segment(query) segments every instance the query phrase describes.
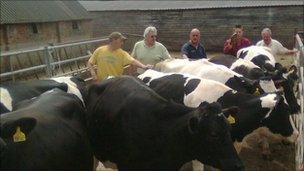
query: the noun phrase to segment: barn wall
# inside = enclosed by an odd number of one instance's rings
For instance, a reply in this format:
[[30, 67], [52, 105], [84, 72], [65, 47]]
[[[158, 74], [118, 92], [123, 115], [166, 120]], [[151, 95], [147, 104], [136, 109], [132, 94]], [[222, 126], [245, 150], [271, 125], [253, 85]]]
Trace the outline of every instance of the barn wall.
[[[8, 42], [8, 46], [9, 50], [21, 49], [24, 48], [31, 47], [35, 47], [43, 45], [45, 43], [49, 42], [56, 41], [56, 30], [55, 23], [37, 23], [37, 25], [38, 33], [33, 33], [32, 29], [31, 24], [25, 23], [23, 24], [13, 24], [5, 25], [7, 29]], [[1, 45], [1, 49], [3, 48]]]
[[[265, 27], [271, 28], [273, 32], [273, 38], [279, 40], [285, 47], [292, 48], [294, 43], [293, 36], [296, 29], [303, 29], [303, 6], [286, 6], [284, 7], [269, 7], [247, 8], [208, 9], [186, 10], [149, 11], [114, 11], [92, 12], [91, 13], [93, 17], [93, 37], [101, 37], [106, 36], [113, 31], [119, 31], [123, 33], [139, 34], [141, 35], [147, 26], [152, 25], [158, 29], [158, 40], [164, 44], [169, 50], [179, 51], [183, 43], [187, 42], [190, 29], [196, 27], [201, 30], [202, 41], [207, 51], [222, 51], [224, 41], [227, 39], [232, 32], [232, 29], [235, 24], [242, 24], [245, 28], [245, 36], [252, 40], [255, 44], [260, 38], [260, 31]], [[125, 45], [128, 47], [132, 47], [134, 42], [129, 40], [129, 45]]]
[[85, 20], [81, 21], [77, 21], [78, 25], [78, 29], [72, 29], [72, 21], [53, 22], [45, 23], [36, 23], [38, 31], [38, 33], [34, 33], [31, 23], [15, 24], [1, 25], [1, 50], [4, 51], [5, 49], [4, 33], [4, 29], [6, 28], [7, 34], [7, 50], [15, 50], [29, 48], [34, 48], [47, 45], [49, 43], [55, 43], [77, 41], [91, 38], [92, 36], [91, 24], [91, 20]]
[[91, 25], [91, 21], [89, 20], [85, 20], [81, 21], [75, 21], [78, 25], [78, 29], [73, 29], [72, 26], [72, 21], [59, 22], [59, 28], [60, 32], [61, 42], [70, 42], [82, 40], [91, 38], [92, 34]]

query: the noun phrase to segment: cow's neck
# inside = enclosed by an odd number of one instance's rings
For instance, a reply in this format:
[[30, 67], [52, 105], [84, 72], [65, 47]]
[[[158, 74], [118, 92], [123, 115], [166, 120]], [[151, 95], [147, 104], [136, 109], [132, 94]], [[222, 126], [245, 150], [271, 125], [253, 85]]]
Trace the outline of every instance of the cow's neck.
[[[198, 150], [194, 150], [192, 149], [198, 146], [197, 140], [192, 139], [197, 137], [189, 132], [189, 126], [188, 128], [189, 119], [194, 116], [196, 115], [191, 112], [189, 113], [184, 113], [184, 115], [167, 122], [166, 124], [166, 128], [164, 128], [166, 133], [167, 141], [170, 142], [175, 142], [174, 145], [170, 145], [170, 144], [165, 147], [170, 153], [168, 153], [168, 156], [162, 156], [165, 157], [169, 157], [171, 161], [176, 161], [174, 165], [179, 166], [181, 166], [186, 162], [193, 160], [195, 155], [193, 152]], [[174, 158], [174, 160], [171, 159]]]
[[245, 136], [250, 133], [261, 125], [261, 122], [270, 110], [265, 108], [261, 108], [260, 103], [259, 97], [250, 94], [238, 92], [234, 93], [232, 91], [228, 91], [230, 92], [225, 93], [222, 98], [217, 101], [222, 104], [224, 108], [232, 106], [236, 106], [240, 107], [240, 110], [238, 114], [238, 122], [236, 125], [232, 125], [232, 136], [233, 140], [238, 139], [236, 140], [241, 141], [244, 137]]

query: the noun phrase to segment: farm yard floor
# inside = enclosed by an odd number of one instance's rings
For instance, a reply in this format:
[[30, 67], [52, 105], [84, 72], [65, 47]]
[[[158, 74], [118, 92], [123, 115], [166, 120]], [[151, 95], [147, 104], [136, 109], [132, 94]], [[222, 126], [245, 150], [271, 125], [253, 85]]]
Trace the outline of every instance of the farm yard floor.
[[261, 149], [259, 145], [259, 139], [256, 133], [252, 133], [246, 140], [248, 147], [242, 149], [242, 150], [239, 155], [244, 164], [247, 171], [294, 171], [295, 169], [295, 147], [292, 143], [287, 145], [277, 141], [271, 137], [269, 138], [268, 139], [270, 144], [269, 145], [272, 159], [270, 160], [263, 159], [261, 152]]

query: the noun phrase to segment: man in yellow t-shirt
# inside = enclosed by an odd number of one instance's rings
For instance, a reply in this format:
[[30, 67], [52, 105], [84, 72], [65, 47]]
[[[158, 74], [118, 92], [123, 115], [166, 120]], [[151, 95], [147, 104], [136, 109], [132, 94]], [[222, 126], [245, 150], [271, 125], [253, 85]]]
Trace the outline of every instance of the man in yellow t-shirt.
[[[96, 49], [93, 54], [90, 58], [88, 62], [88, 66], [90, 69], [91, 74], [94, 81], [98, 80], [98, 81], [102, 80], [108, 76], [119, 76], [123, 74], [123, 67], [129, 64], [145, 69], [151, 68], [154, 66], [150, 65], [145, 65], [135, 59], [131, 56], [125, 51], [121, 49], [125, 39], [126, 39], [121, 33], [117, 32], [114, 32], [110, 34], [109, 39], [109, 44], [104, 46], [102, 46]], [[97, 76], [96, 74], [94, 68], [93, 70], [93, 65], [97, 65]]]

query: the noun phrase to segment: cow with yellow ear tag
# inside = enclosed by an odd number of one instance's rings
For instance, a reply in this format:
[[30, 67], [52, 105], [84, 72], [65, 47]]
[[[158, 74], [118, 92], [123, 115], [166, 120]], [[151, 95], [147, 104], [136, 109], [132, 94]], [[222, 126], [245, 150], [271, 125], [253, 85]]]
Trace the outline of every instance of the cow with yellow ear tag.
[[259, 127], [265, 126], [274, 134], [279, 134], [285, 138], [290, 142], [295, 142], [298, 132], [295, 128], [293, 122], [289, 118], [291, 114], [289, 111], [288, 105], [285, 103], [284, 98], [279, 92], [272, 93], [268, 93], [257, 95], [236, 91], [219, 82], [200, 78], [189, 74], [171, 73], [164, 73], [152, 70], [148, 70], [137, 77], [141, 79], [141, 80], [160, 95], [167, 99], [172, 99], [177, 102], [190, 107], [198, 107], [209, 103], [216, 102], [220, 103], [224, 109], [235, 106], [240, 110], [237, 112], [223, 112], [231, 126], [232, 127], [231, 132], [232, 139], [235, 141], [241, 142], [245, 136], [249, 134]]
[[16, 105], [15, 111], [3, 114], [0, 117], [1, 135], [0, 139], [1, 151], [1, 171], [16, 170], [82, 170], [93, 171], [93, 155], [90, 148], [85, 123], [85, 111], [81, 101], [76, 95], [70, 94], [58, 89], [55, 89], [44, 93], [36, 98], [22, 101]]

